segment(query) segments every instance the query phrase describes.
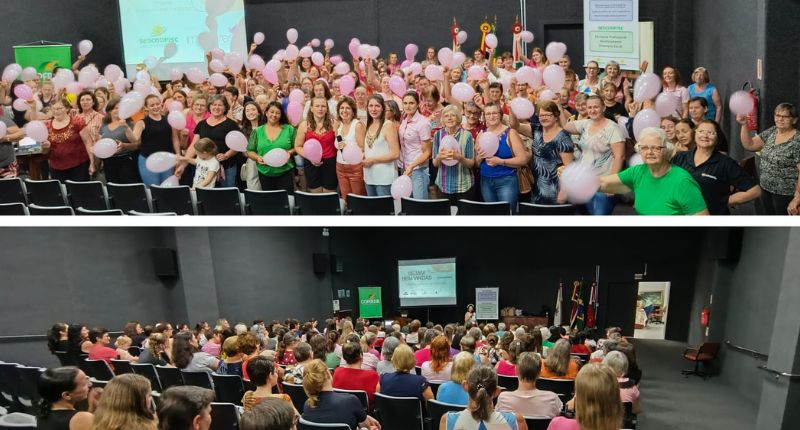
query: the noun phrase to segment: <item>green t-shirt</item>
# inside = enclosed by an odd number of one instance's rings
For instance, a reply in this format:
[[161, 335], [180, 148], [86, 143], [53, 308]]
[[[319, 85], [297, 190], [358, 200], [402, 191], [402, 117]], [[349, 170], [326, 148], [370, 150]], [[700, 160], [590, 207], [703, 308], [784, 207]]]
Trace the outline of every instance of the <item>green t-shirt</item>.
[[[289, 124], [284, 125], [275, 140], [270, 140], [266, 134], [266, 124], [255, 128], [250, 136], [247, 151], [251, 151], [255, 152], [262, 157], [272, 149], [279, 148], [289, 151], [293, 148], [296, 129]], [[284, 166], [278, 167], [274, 167], [264, 164], [257, 163], [257, 168], [260, 174], [267, 176], [278, 176], [294, 168], [294, 162], [291, 156], [288, 161]]]
[[670, 170], [663, 176], [659, 178], [654, 178], [646, 164], [638, 164], [617, 174], [621, 182], [633, 190], [635, 194], [635, 200], [634, 207], [639, 215], [691, 215], [701, 212], [707, 208], [698, 184], [686, 170], [676, 166], [671, 166]]

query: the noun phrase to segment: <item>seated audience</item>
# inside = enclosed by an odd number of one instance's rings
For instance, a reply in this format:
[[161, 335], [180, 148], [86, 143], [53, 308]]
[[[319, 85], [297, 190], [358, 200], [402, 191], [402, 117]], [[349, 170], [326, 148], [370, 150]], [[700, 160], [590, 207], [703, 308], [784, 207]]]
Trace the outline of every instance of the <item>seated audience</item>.
[[239, 350], [239, 336], [234, 335], [227, 338], [223, 343], [222, 352], [225, 358], [218, 362], [219, 365], [215, 372], [223, 375], [237, 375], [243, 378], [243, 363], [242, 356]]
[[288, 331], [283, 336], [277, 352], [278, 363], [282, 365], [292, 365], [296, 363], [296, 359], [294, 355], [294, 348], [299, 342], [297, 335], [292, 331]]
[[166, 338], [163, 333], [152, 333], [148, 338], [147, 346], [141, 352], [138, 358], [140, 364], [149, 364], [165, 366], [169, 364], [169, 358], [166, 353], [167, 343]]
[[339, 367], [334, 371], [332, 383], [334, 388], [352, 390], [364, 390], [367, 394], [369, 405], [373, 404], [374, 393], [379, 390], [379, 375], [373, 370], [366, 370], [362, 368], [363, 355], [360, 343], [354, 342], [347, 342], [343, 347], [343, 357], [346, 363], [345, 367]]
[[[76, 405], [88, 399], [92, 385], [87, 375], [81, 370], [76, 367], [60, 367], [45, 370], [39, 379], [37, 389], [41, 397], [40, 412], [37, 418], [37, 428], [41, 430], [92, 430], [93, 413], [76, 410]], [[90, 410], [94, 409], [94, 401], [90, 401]]]
[[583, 367], [578, 373], [575, 383], [575, 419], [568, 418], [561, 416], [554, 417], [547, 430], [581, 430], [585, 429], [600, 430], [616, 430], [622, 427], [624, 412], [620, 397], [619, 386], [613, 370], [606, 366], [590, 363]]
[[329, 368], [333, 369], [337, 367], [341, 364], [341, 346], [338, 342], [339, 338], [339, 333], [336, 330], [330, 331], [326, 334], [327, 343], [326, 354], [324, 361]]
[[430, 360], [423, 363], [421, 374], [429, 381], [445, 381], [450, 380], [452, 363], [450, 352], [450, 343], [445, 335], [440, 335], [433, 339], [430, 345]]
[[[252, 359], [247, 364], [250, 381], [256, 385], [256, 389], [246, 391], [242, 400], [243, 405], [246, 411], [259, 403], [264, 399], [274, 397], [292, 404], [291, 398], [286, 394], [274, 394], [273, 389], [278, 385], [278, 375], [273, 361], [267, 358], [259, 356]], [[299, 383], [303, 383], [300, 379]]]
[[125, 360], [129, 361], [138, 362], [138, 358], [130, 354], [128, 350], [132, 345], [132, 341], [130, 337], [122, 335], [117, 338], [115, 342], [116, 350], [117, 355], [120, 360]]
[[216, 371], [219, 367], [219, 360], [207, 353], [198, 350], [199, 345], [193, 332], [179, 332], [175, 337], [173, 343], [172, 354], [173, 364], [180, 369], [188, 371], [205, 371], [210, 373]]
[[239, 426], [239, 430], [295, 430], [296, 412], [291, 404], [274, 398], [266, 398], [254, 406], [246, 410], [240, 417]]
[[539, 377], [541, 366], [541, 357], [536, 352], [522, 352], [518, 358], [516, 367], [518, 380], [518, 389], [514, 391], [504, 391], [498, 397], [496, 408], [502, 411], [518, 412], [524, 416], [540, 416], [553, 417], [559, 415], [563, 405], [557, 394], [553, 392], [536, 389], [536, 381]]
[[[366, 414], [362, 405], [356, 396], [348, 393], [338, 393], [333, 391], [333, 382], [332, 377], [325, 363], [320, 360], [314, 360], [306, 367], [303, 382], [304, 390], [308, 397], [304, 407], [302, 417], [306, 420], [316, 423], [341, 423], [348, 424], [353, 429], [365, 427], [371, 430], [380, 430], [380, 423], [372, 417]], [[360, 349], [350, 346], [351, 353], [357, 350], [360, 354]], [[348, 368], [337, 368], [337, 373]], [[363, 372], [368, 372], [358, 369], [353, 369]]]
[[[392, 362], [393, 354], [396, 348], [401, 344], [400, 340], [393, 336], [389, 336], [384, 340], [381, 351], [382, 356], [382, 360], [378, 362], [376, 369], [379, 375], [393, 372], [396, 370]], [[416, 358], [415, 363], [416, 365]]]
[[632, 413], [640, 413], [639, 402], [639, 389], [632, 380], [625, 376], [628, 371], [628, 362], [626, 357], [621, 351], [612, 351], [607, 354], [603, 360], [603, 364], [611, 368], [617, 376], [620, 388], [620, 395], [623, 402], [628, 402], [632, 403]]
[[208, 389], [194, 386], [175, 386], [162, 391], [157, 412], [159, 430], [208, 430], [212, 422], [211, 411], [211, 403], [214, 399], [214, 392]]
[[294, 349], [294, 356], [297, 364], [287, 366], [283, 380], [290, 383], [297, 384], [301, 384], [303, 378], [304, 366], [312, 361], [313, 359], [311, 347], [307, 342], [299, 342]]
[[48, 348], [52, 354], [59, 352], [67, 353], [69, 351], [68, 332], [68, 325], [64, 323], [55, 323], [47, 333], [47, 338]]
[[390, 373], [385, 373], [380, 376], [380, 392], [387, 395], [398, 397], [418, 397], [422, 401], [434, 398], [433, 393], [425, 377], [418, 375], [413, 371], [415, 362], [413, 352], [408, 345], [399, 345], [394, 351], [392, 358], [392, 363], [395, 371]]
[[89, 333], [89, 339], [93, 345], [89, 352], [88, 358], [92, 360], [104, 360], [110, 364], [110, 359], [116, 359], [118, 355], [116, 350], [108, 346], [110, 343], [110, 336], [108, 330], [101, 328], [94, 328]]
[[92, 430], [126, 430], [130, 429], [145, 430], [156, 430], [158, 422], [154, 413], [151, 408], [152, 402], [150, 381], [143, 376], [134, 374], [122, 374], [114, 377], [105, 387], [95, 410]]
[[213, 329], [212, 335], [202, 346], [201, 351], [205, 352], [219, 359], [221, 355], [222, 339], [222, 328], [218, 326]]
[[441, 334], [441, 332], [437, 330], [431, 329], [427, 329], [423, 338], [422, 342], [419, 346], [419, 349], [415, 353], [416, 366], [421, 367], [424, 362], [431, 360], [431, 354], [430, 345], [434, 338]]
[[452, 430], [459, 429], [474, 430], [490, 428], [502, 428], [506, 426], [512, 430], [527, 430], [527, 425], [522, 415], [512, 412], [501, 412], [494, 409], [493, 400], [500, 392], [495, 371], [489, 365], [477, 365], [469, 372], [466, 383], [469, 400], [467, 408], [460, 412], [449, 412], [443, 415], [439, 424], [439, 430]]
[[579, 370], [580, 366], [570, 355], [570, 342], [566, 339], [560, 339], [555, 343], [548, 356], [541, 364], [541, 370], [540, 377], [551, 379], [575, 379]]
[[260, 343], [256, 334], [250, 331], [238, 336], [237, 346], [241, 355], [242, 363], [242, 378], [248, 381], [249, 377], [246, 368], [248, 361], [253, 358], [260, 355]]
[[468, 352], [461, 352], [454, 357], [450, 380], [440, 385], [436, 395], [436, 399], [442, 402], [457, 405], [467, 406], [469, 397], [466, 388], [466, 383], [467, 377], [470, 371], [476, 364], [472, 355]]

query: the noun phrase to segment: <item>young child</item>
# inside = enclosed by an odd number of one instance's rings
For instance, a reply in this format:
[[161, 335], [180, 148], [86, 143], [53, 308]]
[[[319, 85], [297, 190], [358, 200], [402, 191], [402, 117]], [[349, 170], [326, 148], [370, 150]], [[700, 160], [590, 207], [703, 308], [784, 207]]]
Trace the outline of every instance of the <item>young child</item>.
[[126, 360], [136, 362], [138, 362], [138, 358], [131, 355], [128, 350], [132, 344], [132, 340], [129, 336], [121, 335], [116, 339], [115, 344], [117, 353], [120, 360]]
[[196, 166], [195, 174], [193, 182], [193, 189], [200, 188], [214, 188], [215, 186], [217, 175], [220, 169], [220, 163], [216, 158], [217, 150], [216, 145], [210, 138], [201, 138], [195, 144], [195, 149], [198, 157], [194, 159], [182, 158], [186, 161]]

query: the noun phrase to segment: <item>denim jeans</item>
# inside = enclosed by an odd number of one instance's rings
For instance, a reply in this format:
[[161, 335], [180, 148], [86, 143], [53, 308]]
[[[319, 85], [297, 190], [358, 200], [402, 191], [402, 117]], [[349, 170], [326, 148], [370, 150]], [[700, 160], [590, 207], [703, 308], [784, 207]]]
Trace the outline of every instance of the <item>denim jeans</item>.
[[138, 163], [139, 173], [143, 183], [147, 186], [154, 185], [159, 185], [165, 180], [174, 174], [174, 167], [164, 172], [158, 173], [153, 172], [149, 171], [146, 167], [146, 157], [139, 155], [138, 159]]
[[425, 167], [414, 170], [411, 177], [413, 185], [412, 197], [416, 199], [428, 199], [428, 187], [430, 183], [429, 171], [428, 167]]
[[366, 184], [367, 195], [372, 197], [381, 196], [387, 196], [391, 195], [391, 185], [376, 185]]
[[512, 214], [516, 214], [519, 192], [519, 188], [517, 174], [493, 178], [482, 176], [480, 182], [482, 198], [484, 202], [496, 202], [505, 201], [510, 204]]
[[221, 181], [216, 184], [217, 187], [236, 187], [237, 185], [236, 179], [238, 175], [237, 176], [238, 170], [235, 164], [230, 167], [224, 169], [225, 178]]
[[586, 205], [587, 210], [590, 215], [611, 215], [619, 199], [617, 195], [608, 196], [604, 193], [598, 192]]

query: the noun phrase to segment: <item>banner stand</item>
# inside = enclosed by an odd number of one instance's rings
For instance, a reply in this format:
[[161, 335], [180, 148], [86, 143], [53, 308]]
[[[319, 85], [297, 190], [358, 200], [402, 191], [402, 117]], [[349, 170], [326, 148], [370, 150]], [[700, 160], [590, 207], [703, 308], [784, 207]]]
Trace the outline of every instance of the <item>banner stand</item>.
[[71, 69], [72, 61], [72, 45], [65, 43], [41, 40], [20, 45], [13, 46], [14, 52], [15, 62], [23, 68], [32, 67], [36, 70], [42, 80], [51, 79], [55, 68], [59, 67]]

